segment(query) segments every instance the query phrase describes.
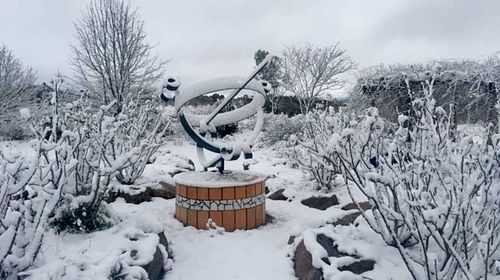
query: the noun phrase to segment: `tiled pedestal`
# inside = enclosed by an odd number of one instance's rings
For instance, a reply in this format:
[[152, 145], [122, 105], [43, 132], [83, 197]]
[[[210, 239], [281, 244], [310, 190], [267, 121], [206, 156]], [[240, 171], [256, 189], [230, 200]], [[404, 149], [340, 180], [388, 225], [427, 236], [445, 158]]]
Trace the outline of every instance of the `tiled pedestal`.
[[226, 231], [233, 231], [236, 229], [253, 229], [265, 223], [265, 178], [261, 175], [244, 171], [227, 171], [231, 174], [221, 174], [210, 172], [188, 172], [177, 175], [174, 179], [176, 183], [176, 210], [175, 217], [185, 225], [193, 226], [199, 229], [205, 229], [209, 218], [219, 226], [224, 227]]

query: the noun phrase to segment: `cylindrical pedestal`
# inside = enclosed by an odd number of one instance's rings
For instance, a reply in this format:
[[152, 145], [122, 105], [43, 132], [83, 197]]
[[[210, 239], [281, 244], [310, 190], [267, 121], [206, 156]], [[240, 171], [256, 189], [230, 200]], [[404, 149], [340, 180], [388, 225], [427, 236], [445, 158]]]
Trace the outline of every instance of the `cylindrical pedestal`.
[[176, 218], [185, 225], [193, 226], [199, 229], [206, 228], [207, 221], [210, 219], [218, 225], [224, 227], [226, 231], [233, 231], [236, 229], [252, 229], [265, 224], [265, 179], [262, 175], [246, 171], [224, 171], [224, 173], [208, 172], [187, 172], [176, 175], [174, 178], [176, 185]]

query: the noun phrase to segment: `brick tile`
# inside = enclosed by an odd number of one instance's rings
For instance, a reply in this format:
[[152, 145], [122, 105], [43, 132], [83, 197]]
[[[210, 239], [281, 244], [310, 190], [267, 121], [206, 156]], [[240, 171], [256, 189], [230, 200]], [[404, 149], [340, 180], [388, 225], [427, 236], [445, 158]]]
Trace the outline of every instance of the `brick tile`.
[[197, 199], [206, 200], [210, 199], [209, 198], [209, 189], [207, 188], [198, 188], [197, 193]]
[[179, 192], [180, 196], [187, 197], [187, 190], [186, 186], [182, 185], [180, 185], [179, 188]]
[[247, 219], [246, 214], [247, 214], [245, 209], [240, 209], [242, 210], [236, 210], [235, 213], [236, 217], [235, 218], [235, 225], [236, 229], [246, 229], [247, 227]]
[[246, 187], [244, 186], [240, 187], [236, 187], [235, 190], [235, 199], [240, 199], [245, 198], [247, 197], [246, 192]]
[[216, 224], [218, 226], [223, 226], [223, 218], [222, 211], [210, 211], [209, 216]]
[[255, 196], [256, 191], [256, 187], [254, 183], [253, 185], [251, 185], [247, 186], [247, 197], [251, 197]]
[[197, 199], [197, 188], [193, 187], [187, 187], [187, 197], [190, 198]]
[[221, 188], [210, 188], [209, 191], [209, 198], [212, 199], [218, 200], [222, 199], [222, 192]]
[[197, 212], [196, 210], [192, 210], [188, 209], [187, 212], [187, 225], [193, 226], [196, 227], [197, 225]]
[[260, 205], [255, 208], [256, 210], [256, 227], [258, 227], [263, 224], [263, 217], [262, 213], [263, 211], [263, 207], [264, 206]]
[[222, 188], [222, 199], [234, 199], [235, 193], [235, 188], [233, 187], [228, 187], [226, 188]]
[[256, 226], [256, 208], [254, 207], [252, 208], [246, 209], [247, 215], [247, 228], [250, 229], [255, 228]]
[[263, 193], [263, 184], [264, 183], [260, 182], [256, 184], [256, 193], [257, 195]]
[[177, 219], [183, 223], [185, 226], [187, 223], [187, 209], [179, 206], [177, 206], [179, 210], [179, 215]]
[[197, 211], [197, 228], [200, 229], [205, 229], [206, 227], [207, 222], [209, 218], [209, 212], [207, 211]]
[[223, 214], [223, 227], [224, 227], [226, 231], [234, 231], [235, 227], [235, 211], [233, 210], [229, 210], [231, 211], [224, 211]]
[[261, 204], [262, 208], [262, 214], [261, 212], [263, 224], [266, 224], [266, 213], [265, 206], [265, 202]]

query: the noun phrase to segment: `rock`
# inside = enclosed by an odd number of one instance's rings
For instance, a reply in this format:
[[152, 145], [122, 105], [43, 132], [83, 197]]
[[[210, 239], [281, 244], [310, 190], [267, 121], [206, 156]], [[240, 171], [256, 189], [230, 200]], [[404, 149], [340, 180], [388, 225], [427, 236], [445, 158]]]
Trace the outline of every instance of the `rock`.
[[276, 219], [272, 216], [266, 213], [265, 220], [267, 225], [268, 224], [273, 223], [275, 220]]
[[[358, 208], [355, 203], [352, 202], [345, 205], [340, 209], [344, 210], [358, 210]], [[366, 210], [371, 209], [371, 206], [369, 202], [367, 201], [363, 201], [358, 203], [360, 206], [362, 210]]]
[[338, 199], [336, 196], [337, 195], [333, 195], [329, 197], [318, 197], [314, 196], [301, 201], [302, 204], [308, 206], [308, 207], [317, 209], [321, 210], [325, 210], [330, 207], [339, 204]]
[[329, 265], [331, 265], [331, 263], [327, 257], [323, 257], [322, 259], [321, 257], [321, 260]]
[[164, 246], [166, 251], [168, 252], [170, 248], [169, 247], [168, 241], [164, 233], [165, 232], [162, 232], [158, 234], [159, 236], [159, 244], [160, 244]]
[[[348, 256], [358, 260], [348, 265], [339, 268], [340, 271], [349, 271], [356, 274], [361, 274], [367, 271], [373, 270], [375, 261], [368, 259], [360, 259], [360, 256], [356, 255], [347, 254], [338, 250], [338, 246], [332, 239], [328, 237], [323, 234], [319, 234], [316, 238], [317, 242], [326, 250], [329, 257], [333, 257], [337, 258], [344, 257]], [[330, 263], [328, 259], [325, 260], [321, 259], [325, 262], [329, 264]]]
[[265, 190], [265, 194], [268, 194], [270, 191], [268, 187], [266, 185]]
[[160, 197], [166, 199], [171, 199], [175, 198], [176, 192], [174, 186], [163, 181], [158, 182], [162, 186], [159, 188], [154, 188], [148, 187], [141, 192], [136, 194], [131, 194], [119, 192], [117, 193], [112, 193], [109, 198], [105, 201], [109, 203], [116, 200], [116, 198], [120, 197], [124, 198], [127, 203], [139, 204], [143, 202], [151, 201], [151, 197]]
[[286, 190], [284, 189], [280, 189], [276, 191], [267, 197], [272, 200], [287, 200], [288, 198], [282, 194]]
[[292, 236], [289, 237], [287, 244], [290, 245], [294, 243], [296, 237], [292, 235]]
[[355, 213], [348, 214], [343, 216], [331, 224], [334, 226], [340, 225], [345, 226], [347, 226], [354, 223], [354, 222], [361, 214], [361, 212], [353, 212]]
[[[350, 257], [356, 259], [353, 263], [339, 268], [340, 271], [349, 271], [356, 274], [361, 274], [367, 271], [373, 270], [375, 261], [368, 259], [362, 259], [357, 255], [351, 255], [338, 250], [338, 245], [330, 238], [323, 234], [318, 234], [316, 237], [316, 241], [326, 250], [328, 256], [320, 259], [327, 264], [332, 265], [328, 257], [335, 257], [333, 258]], [[312, 257], [305, 247], [303, 240], [296, 248], [294, 259], [294, 268], [296, 277], [301, 280], [304, 279], [323, 279], [322, 271], [312, 266]]]
[[307, 250], [302, 240], [296, 249], [295, 254], [293, 259], [294, 263], [294, 267], [295, 275], [299, 280], [322, 280], [322, 273], [320, 269], [316, 268], [312, 265], [312, 256]]
[[316, 236], [316, 238], [317, 242], [326, 250], [329, 257], [339, 257], [344, 256], [338, 251], [338, 247], [331, 238], [328, 237], [323, 234], [320, 234]]
[[[166, 272], [164, 268], [165, 259], [158, 245], [154, 254], [153, 259], [151, 262], [144, 266], [143, 267], [146, 272], [151, 280], [162, 279], [164, 275]], [[168, 242], [163, 232], [162, 232], [158, 234], [159, 236], [159, 244], [161, 244], [166, 247], [165, 248], [167, 252], [169, 251]]]
[[151, 195], [153, 197], [161, 197], [165, 199], [170, 199], [175, 198], [176, 194], [176, 190], [175, 186], [172, 185], [163, 181], [159, 181], [161, 188], [150, 189]]
[[160, 279], [163, 277], [164, 271], [163, 266], [164, 262], [163, 255], [160, 250], [158, 246], [153, 256], [153, 260], [149, 263], [147, 265], [143, 266], [144, 270], [148, 273], [149, 279]]
[[370, 271], [374, 269], [375, 261], [370, 259], [366, 259], [364, 260], [360, 260], [345, 266], [337, 268], [341, 271], [349, 271], [358, 275], [368, 271]]

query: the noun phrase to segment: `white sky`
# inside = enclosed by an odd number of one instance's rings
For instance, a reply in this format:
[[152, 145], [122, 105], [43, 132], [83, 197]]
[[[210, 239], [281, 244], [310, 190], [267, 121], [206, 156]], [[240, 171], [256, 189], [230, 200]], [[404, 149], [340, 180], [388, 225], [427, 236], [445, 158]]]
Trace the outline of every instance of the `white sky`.
[[[500, 50], [500, 0], [414, 0], [410, 1], [396, 0], [276, 0], [255, 0], [251, 1], [231, 0], [167, 0], [133, 0], [132, 5], [139, 7], [140, 14], [145, 21], [149, 42], [157, 46], [157, 50], [164, 59], [171, 59], [166, 72], [180, 77], [187, 84], [208, 78], [230, 75], [245, 75], [252, 69], [254, 52], [260, 48], [279, 54], [286, 45], [299, 45], [309, 42], [316, 45], [327, 45], [340, 41], [360, 67], [383, 63], [428, 61], [432, 59], [465, 58], [479, 58]], [[47, 80], [59, 70], [66, 74], [71, 74], [69, 63], [69, 45], [73, 43], [74, 21], [80, 17], [80, 11], [89, 1], [71, 0], [0, 0], [0, 43], [6, 44], [23, 62], [32, 66], [37, 70], [41, 80]]]

